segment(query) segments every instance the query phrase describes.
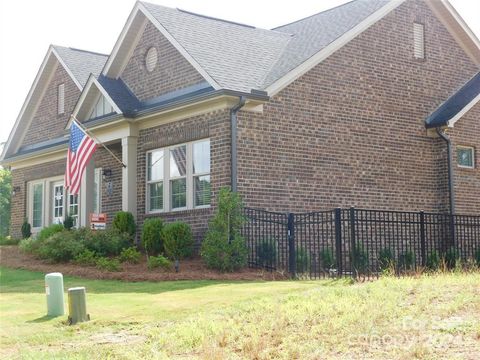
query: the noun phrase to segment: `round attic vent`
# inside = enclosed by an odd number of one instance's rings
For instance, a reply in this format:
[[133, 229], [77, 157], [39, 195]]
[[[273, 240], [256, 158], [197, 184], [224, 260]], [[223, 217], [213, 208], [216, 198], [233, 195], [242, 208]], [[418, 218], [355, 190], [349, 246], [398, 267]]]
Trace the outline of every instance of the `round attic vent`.
[[151, 47], [147, 52], [145, 58], [145, 62], [146, 68], [148, 72], [152, 72], [155, 68], [157, 64], [158, 58], [158, 53], [156, 48], [155, 47]]

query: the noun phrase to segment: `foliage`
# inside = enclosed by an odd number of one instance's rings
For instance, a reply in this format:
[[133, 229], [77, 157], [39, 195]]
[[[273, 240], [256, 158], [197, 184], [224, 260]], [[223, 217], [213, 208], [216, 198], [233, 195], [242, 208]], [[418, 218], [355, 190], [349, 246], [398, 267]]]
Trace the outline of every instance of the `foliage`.
[[133, 214], [129, 212], [124, 211], [120, 211], [115, 214], [112, 224], [112, 227], [116, 229], [120, 232], [122, 233], [126, 233], [130, 235], [132, 239], [134, 238], [136, 230], [136, 226]]
[[334, 253], [332, 249], [327, 249], [320, 251], [319, 257], [324, 270], [328, 270], [333, 268], [336, 266], [336, 262]]
[[169, 223], [164, 226], [162, 233], [163, 243], [166, 255], [173, 260], [177, 260], [186, 258], [192, 256], [194, 243], [192, 231], [190, 226], [183, 222], [176, 222], [172, 223]]
[[54, 234], [65, 230], [64, 226], [60, 224], [54, 224], [47, 227], [45, 227], [40, 231], [36, 237], [38, 241], [42, 242]]
[[96, 265], [96, 263], [98, 259], [98, 257], [94, 251], [87, 249], [85, 249], [74, 258], [74, 262], [80, 265], [92, 266]]
[[170, 270], [172, 267], [172, 262], [167, 258], [161, 255], [157, 256], [150, 256], [147, 261], [147, 265], [148, 269], [161, 268], [165, 270]]
[[39, 243], [35, 238], [31, 237], [23, 239], [19, 241], [19, 249], [23, 252], [31, 254], [35, 254], [38, 247]]
[[94, 231], [87, 229], [75, 232], [80, 241], [83, 239], [86, 248], [95, 252], [99, 256], [116, 256], [120, 254], [122, 250], [131, 246], [131, 240], [129, 235], [125, 233], [121, 233], [117, 230], [112, 228], [104, 231]]
[[208, 267], [222, 271], [235, 271], [247, 265], [247, 250], [244, 239], [239, 233], [244, 222], [243, 211], [243, 205], [240, 196], [236, 193], [231, 192], [229, 188], [221, 188], [217, 198], [217, 207], [216, 212], [209, 224], [209, 228], [202, 244], [201, 255]]
[[74, 226], [74, 218], [70, 215], [66, 215], [66, 216], [63, 222], [63, 225], [66, 230], [71, 230]]
[[416, 260], [414, 251], [408, 250], [407, 251], [399, 256], [398, 262], [400, 270], [405, 270], [403, 271], [412, 270], [415, 268], [415, 264]]
[[352, 265], [354, 269], [357, 273], [362, 274], [366, 273], [368, 270], [369, 264], [369, 260], [367, 251], [364, 249], [363, 245], [357, 245], [353, 250], [351, 255]]
[[259, 242], [256, 247], [256, 251], [257, 263], [262, 266], [275, 266], [277, 261], [277, 241], [273, 239], [264, 239]]
[[21, 228], [22, 238], [25, 239], [30, 238], [32, 234], [31, 231], [31, 226], [29, 222], [28, 223], [28, 219], [24, 219], [24, 221], [22, 224]]
[[441, 261], [440, 257], [437, 251], [433, 250], [428, 256], [426, 260], [426, 265], [427, 269], [434, 271], [439, 269]]
[[478, 267], [479, 266], [480, 268], [480, 248], [478, 248], [475, 252], [475, 261]]
[[295, 253], [296, 267], [296, 272], [299, 273], [304, 273], [309, 271], [310, 267], [310, 256], [309, 251], [302, 247], [298, 247], [300, 248], [297, 248]]
[[460, 256], [458, 252], [455, 248], [452, 247], [445, 252], [444, 261], [445, 259], [445, 265], [446, 265], [448, 269], [454, 269], [457, 265], [458, 260], [459, 262]]
[[149, 218], [144, 221], [141, 239], [142, 244], [148, 256], [160, 254], [164, 249], [162, 238], [163, 223], [162, 219], [158, 218]]
[[12, 182], [11, 173], [8, 169], [0, 168], [0, 237], [5, 236], [9, 233], [11, 208], [11, 202]]
[[96, 259], [96, 267], [101, 270], [112, 272], [116, 272], [121, 271], [121, 265], [118, 259], [114, 258], [100, 257]]
[[131, 247], [122, 250], [119, 257], [120, 262], [124, 263], [137, 264], [140, 262], [141, 254], [135, 247]]
[[78, 240], [72, 232], [66, 230], [56, 233], [42, 241], [36, 241], [39, 245], [36, 251], [40, 258], [48, 260], [52, 262], [67, 262], [73, 259], [82, 252], [85, 248], [84, 244]]
[[389, 248], [383, 248], [379, 253], [378, 259], [379, 269], [382, 270], [386, 270], [394, 266], [395, 259], [394, 261], [394, 255], [393, 251]]
[[18, 245], [20, 241], [20, 239], [12, 238], [11, 236], [1, 237], [0, 235], [0, 245]]

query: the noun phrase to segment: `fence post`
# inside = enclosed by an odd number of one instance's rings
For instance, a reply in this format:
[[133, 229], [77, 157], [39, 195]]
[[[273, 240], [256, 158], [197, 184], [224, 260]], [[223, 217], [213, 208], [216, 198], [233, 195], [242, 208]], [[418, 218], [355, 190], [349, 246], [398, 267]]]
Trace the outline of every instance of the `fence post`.
[[355, 278], [357, 277], [356, 262], [356, 256], [357, 258], [356, 249], [356, 238], [355, 219], [356, 211], [354, 207], [351, 207], [349, 212], [350, 214], [349, 219], [350, 217], [350, 227], [351, 247], [350, 254], [351, 258], [352, 274]]
[[336, 208], [335, 211], [335, 234], [336, 248], [337, 270], [337, 275], [340, 276], [343, 274], [342, 255], [342, 212], [341, 208]]
[[425, 215], [424, 211], [420, 211], [420, 233], [421, 247], [422, 267], [426, 267], [426, 243], [425, 224]]
[[287, 224], [288, 230], [288, 234], [289, 256], [289, 271], [290, 273], [292, 278], [296, 278], [296, 256], [295, 237], [295, 233], [294, 214], [292, 213], [288, 213], [288, 220]]

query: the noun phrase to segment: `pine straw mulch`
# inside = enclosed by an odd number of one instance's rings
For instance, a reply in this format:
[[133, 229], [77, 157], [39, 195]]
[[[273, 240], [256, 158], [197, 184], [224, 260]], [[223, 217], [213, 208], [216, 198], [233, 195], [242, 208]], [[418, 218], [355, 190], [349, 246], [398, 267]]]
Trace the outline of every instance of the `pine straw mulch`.
[[188, 259], [180, 262], [180, 270], [177, 274], [174, 270], [168, 271], [158, 269], [148, 270], [145, 257], [144, 256], [139, 264], [122, 264], [122, 271], [116, 272], [109, 272], [100, 270], [94, 267], [77, 265], [72, 263], [53, 264], [37, 259], [30, 255], [24, 253], [19, 250], [18, 246], [0, 246], [0, 265], [9, 268], [22, 269], [47, 273], [52, 272], [59, 272], [65, 275], [76, 276], [91, 279], [111, 279], [127, 281], [158, 281], [181, 280], [283, 280], [287, 277], [282, 273], [246, 268], [233, 273], [223, 273], [208, 269], [206, 267], [200, 258]]

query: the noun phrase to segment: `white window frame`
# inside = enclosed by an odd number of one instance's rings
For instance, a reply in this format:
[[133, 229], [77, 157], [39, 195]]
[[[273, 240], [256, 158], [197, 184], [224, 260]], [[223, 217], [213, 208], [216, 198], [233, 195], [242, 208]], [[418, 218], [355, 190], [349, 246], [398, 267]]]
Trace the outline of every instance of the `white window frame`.
[[[74, 221], [74, 228], [78, 228], [80, 225], [80, 212], [81, 214], [80, 207], [80, 191], [77, 195], [73, 195], [67, 192], [67, 211], [64, 216], [69, 216], [73, 217]], [[77, 214], [72, 216], [70, 212], [70, 209], [72, 205], [71, 198], [71, 196], [76, 196], [77, 201], [75, 202], [77, 203], [73, 205], [77, 207]]]
[[[51, 223], [54, 224], [57, 219], [63, 223], [63, 221], [65, 217], [66, 200], [65, 193], [65, 187], [63, 182], [55, 182], [51, 182], [52, 191], [50, 195], [51, 207]], [[56, 194], [55, 189], [58, 187], [62, 187], [62, 205], [61, 207], [56, 205], [55, 200]], [[60, 208], [62, 209], [62, 213], [60, 217], [56, 217], [55, 211]]]
[[57, 111], [58, 115], [61, 115], [65, 113], [65, 84], [61, 83], [63, 84], [59, 84], [57, 90]]
[[[145, 213], [150, 214], [165, 213], [189, 210], [193, 209], [208, 208], [212, 206], [210, 205], [194, 206], [194, 191], [193, 180], [194, 176], [193, 171], [193, 144], [199, 142], [210, 141], [210, 137], [193, 141], [150, 150], [146, 152], [145, 165], [146, 163], [145, 174]], [[186, 207], [172, 209], [170, 185], [171, 180], [182, 178], [184, 176], [170, 177], [170, 151], [177, 147], [186, 145]], [[159, 150], [163, 151], [163, 199], [163, 209], [159, 210], [150, 210], [150, 202], [149, 185], [160, 181], [148, 181], [148, 158], [149, 154]], [[195, 174], [195, 176], [207, 175], [211, 175], [211, 168], [209, 172]], [[211, 156], [211, 149], [210, 151], [210, 158]]]
[[[456, 159], [457, 165], [459, 168], [468, 169], [475, 169], [475, 148], [471, 146], [459, 145], [456, 148]], [[461, 165], [458, 161], [458, 149], [471, 150], [472, 154], [472, 166]]]
[[[192, 172], [192, 181], [191, 179], [192, 185], [191, 184], [192, 202], [193, 206], [195, 209], [208, 208], [212, 205], [195, 205], [195, 180], [194, 182], [195, 177], [210, 176], [210, 186], [211, 184], [211, 146], [210, 139], [204, 139], [198, 141], [192, 142], [191, 150], [192, 156], [191, 166]], [[195, 173], [193, 170], [193, 152], [194, 144], [203, 142], [208, 140], [210, 144], [210, 167], [209, 172], [201, 172]]]
[[[167, 157], [168, 165], [168, 172], [163, 174], [168, 180], [167, 190], [169, 209], [172, 211], [178, 211], [185, 210], [189, 208], [188, 190], [189, 186], [189, 180], [191, 172], [189, 169], [190, 165], [189, 157], [191, 160], [191, 156], [189, 156], [189, 147], [187, 143], [182, 144], [178, 144], [173, 146], [168, 147], [168, 159]], [[171, 155], [171, 151], [182, 146], [185, 146], [186, 157], [185, 162], [186, 160], [186, 168], [185, 175], [181, 176], [182, 175], [176, 176], [171, 176], [170, 171], [170, 163], [172, 159]], [[186, 197], [185, 202], [185, 206], [182, 207], [172, 208], [172, 199], [171, 182], [175, 180], [180, 180], [185, 179], [186, 189], [185, 187]]]
[[[28, 187], [29, 191], [28, 198], [28, 222], [31, 224], [32, 232], [36, 232], [43, 228], [45, 224], [46, 209], [45, 202], [46, 195], [45, 192], [45, 182], [42, 180], [36, 180], [38, 181], [33, 181], [29, 183]], [[33, 210], [34, 206], [34, 187], [41, 184], [42, 188], [42, 207], [41, 222], [40, 226], [34, 226]]]

